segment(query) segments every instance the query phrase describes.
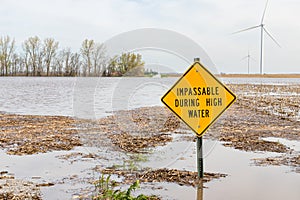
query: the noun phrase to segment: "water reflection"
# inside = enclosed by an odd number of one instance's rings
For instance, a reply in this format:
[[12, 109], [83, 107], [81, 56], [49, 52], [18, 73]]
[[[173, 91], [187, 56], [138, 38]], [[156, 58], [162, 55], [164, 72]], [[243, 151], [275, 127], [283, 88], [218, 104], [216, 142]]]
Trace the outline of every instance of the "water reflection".
[[197, 187], [197, 200], [203, 200], [203, 179], [200, 179]]

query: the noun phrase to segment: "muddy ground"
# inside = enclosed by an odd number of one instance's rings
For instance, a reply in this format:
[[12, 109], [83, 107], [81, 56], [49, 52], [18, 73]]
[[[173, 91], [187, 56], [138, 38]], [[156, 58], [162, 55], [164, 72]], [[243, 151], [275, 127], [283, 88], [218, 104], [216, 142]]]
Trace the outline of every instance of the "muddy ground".
[[69, 117], [55, 116], [44, 116], [24, 115], [20, 115], [8, 114], [0, 113], [0, 125], [1, 129], [0, 136], [0, 147], [6, 149], [8, 154], [17, 155], [27, 155], [39, 153], [43, 153], [55, 150], [69, 150], [76, 146], [82, 145], [77, 135], [77, 130], [75, 124], [75, 120]]
[[[195, 141], [195, 138], [189, 129], [173, 115], [170, 111], [163, 107], [149, 107], [126, 111], [119, 111], [110, 116], [95, 121], [75, 119], [70, 117], [19, 115], [0, 113], [0, 147], [6, 150], [7, 154], [20, 155], [43, 153], [55, 150], [69, 150], [76, 146], [84, 145], [100, 147], [104, 145], [112, 148], [112, 150], [133, 153], [144, 153], [151, 152], [151, 148], [164, 145], [173, 141], [172, 133], [181, 135], [182, 140]], [[272, 137], [300, 141], [300, 90], [298, 85], [228, 85], [237, 94], [238, 98], [236, 102], [210, 129], [203, 137], [220, 141], [225, 146], [245, 151], [262, 151], [282, 153], [281, 157], [275, 157], [260, 159], [254, 159], [254, 165], [286, 165], [296, 172], [300, 174], [300, 153], [279, 142], [267, 141], [263, 138]], [[196, 173], [171, 169], [144, 169], [126, 170], [107, 168], [96, 169], [104, 173], [122, 175], [128, 183], [137, 178], [145, 182], [174, 182], [181, 184], [195, 186]], [[13, 189], [16, 184], [26, 185], [24, 187], [35, 188], [30, 195], [35, 195], [36, 199], [40, 198], [38, 190], [40, 186], [17, 181], [12, 178], [0, 176], [0, 195], [15, 195], [16, 199], [20, 194], [19, 190], [7, 191], [7, 186]], [[219, 178], [227, 176], [219, 173], [206, 173], [205, 180], [209, 181], [214, 178]], [[71, 160], [79, 156], [92, 158], [97, 155], [87, 154], [89, 155], [67, 155], [62, 159]]]
[[[149, 182], [153, 183], [154, 182], [171, 182], [176, 183], [180, 185], [185, 185], [190, 186], [197, 187], [198, 183], [198, 173], [189, 171], [174, 169], [164, 169], [166, 168], [154, 170], [150, 169], [132, 170], [127, 170], [112, 168], [108, 168], [104, 169], [95, 169], [104, 174], [116, 174], [116, 175], [124, 177], [124, 182], [128, 184], [132, 184], [134, 181], [138, 180], [145, 183]], [[217, 179], [228, 176], [226, 174], [218, 173], [213, 173], [205, 172], [203, 178], [203, 183], [208, 182], [212, 180], [213, 179]]]
[[22, 180], [15, 179], [14, 175], [10, 174], [6, 171], [1, 171], [0, 174], [0, 199], [3, 200], [10, 199], [21, 200], [25, 199], [38, 200], [42, 199], [40, 193], [39, 186], [31, 182]]

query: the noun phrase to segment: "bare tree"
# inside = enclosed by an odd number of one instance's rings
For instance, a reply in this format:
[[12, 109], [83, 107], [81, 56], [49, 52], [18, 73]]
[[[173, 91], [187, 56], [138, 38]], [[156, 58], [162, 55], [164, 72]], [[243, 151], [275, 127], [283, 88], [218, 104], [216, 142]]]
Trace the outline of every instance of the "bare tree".
[[31, 37], [24, 41], [23, 46], [24, 52], [25, 50], [25, 55], [29, 57], [30, 62], [27, 63], [32, 65], [32, 75], [35, 76], [39, 74], [37, 73], [41, 73], [42, 61], [42, 57], [43, 55], [41, 46], [41, 42], [39, 38], [40, 37], [34, 36], [36, 37]]
[[0, 56], [1, 74], [6, 76], [9, 74], [11, 65], [11, 58], [14, 53], [15, 49], [15, 40], [10, 38], [9, 36], [5, 36], [0, 38]]
[[57, 76], [61, 76], [63, 75], [64, 61], [64, 50], [61, 50], [55, 58], [55, 64], [53, 68], [54, 72], [54, 75]]
[[50, 70], [50, 68], [57, 51], [59, 43], [57, 42], [52, 38], [47, 38], [44, 40], [43, 49], [44, 59], [46, 67], [46, 75], [49, 76]]
[[63, 69], [64, 73], [64, 76], [70, 76], [71, 71], [71, 67], [70, 65], [72, 53], [70, 49], [71, 48], [69, 48], [62, 50], [63, 68], [64, 70]]
[[72, 53], [71, 58], [70, 65], [71, 73], [70, 71], [70, 76], [80, 76], [81, 65], [82, 63], [80, 59], [80, 54], [78, 53]]
[[[106, 73], [111, 74], [118, 75], [126, 72], [127, 67], [119, 62], [109, 62], [109, 59], [106, 55], [106, 49], [104, 45], [105, 44], [97, 43], [93, 40], [86, 39], [82, 42], [81, 47], [79, 52], [72, 52], [70, 48], [59, 49], [59, 43], [53, 38], [47, 38], [42, 40], [37, 36], [27, 38], [22, 44], [22, 52], [16, 52], [15, 47], [15, 40], [13, 40], [8, 36], [5, 37], [0, 37], [0, 76], [9, 75], [13, 75], [40, 76], [44, 75], [49, 76], [99, 76]], [[128, 61], [122, 63], [128, 63]]]
[[102, 70], [105, 68], [106, 60], [106, 50], [104, 44], [102, 44], [96, 43], [93, 50], [92, 54], [93, 70], [94, 70], [93, 73], [94, 76], [98, 76], [101, 75]]
[[27, 72], [26, 69], [27, 71], [25, 59], [23, 55], [21, 54], [17, 54], [18, 56], [18, 64], [17, 75], [26, 75]]
[[0, 54], [0, 75], [3, 76], [4, 74], [4, 64], [3, 59], [4, 61], [3, 55]]
[[94, 40], [90, 40], [86, 39], [82, 42], [82, 45], [80, 51], [82, 55], [83, 61], [83, 76], [89, 76], [91, 73], [91, 67], [92, 65], [91, 60], [92, 54], [94, 50], [95, 44]]
[[24, 51], [24, 54], [21, 59], [22, 59], [22, 62], [25, 66], [26, 76], [29, 76], [30, 72], [29, 65], [30, 67], [30, 61], [29, 52], [28, 51]]
[[19, 73], [20, 69], [20, 64], [21, 62], [18, 54], [14, 53], [12, 56], [11, 61], [11, 75], [15, 76]]

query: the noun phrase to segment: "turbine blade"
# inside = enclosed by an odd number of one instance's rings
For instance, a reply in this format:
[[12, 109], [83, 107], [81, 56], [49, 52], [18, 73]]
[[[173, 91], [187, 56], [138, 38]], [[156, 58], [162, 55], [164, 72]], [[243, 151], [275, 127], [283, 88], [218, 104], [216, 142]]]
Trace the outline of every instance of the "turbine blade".
[[256, 62], [256, 60], [251, 57], [250, 58], [250, 59]]
[[241, 30], [237, 31], [238, 32], [234, 32], [231, 34], [236, 34], [242, 32], [253, 29], [260, 27], [262, 25], [259, 25], [255, 26]]
[[264, 19], [267, 7], [268, 4], [268, 0], [267, 0], [264, 11], [262, 16], [261, 23], [262, 25], [264, 20]]
[[280, 44], [276, 41], [276, 39], [266, 30], [267, 29], [263, 27], [264, 30], [271, 39], [281, 48]]
[[241, 60], [241, 61], [247, 59], [248, 57], [247, 55], [245, 58], [244, 56]]

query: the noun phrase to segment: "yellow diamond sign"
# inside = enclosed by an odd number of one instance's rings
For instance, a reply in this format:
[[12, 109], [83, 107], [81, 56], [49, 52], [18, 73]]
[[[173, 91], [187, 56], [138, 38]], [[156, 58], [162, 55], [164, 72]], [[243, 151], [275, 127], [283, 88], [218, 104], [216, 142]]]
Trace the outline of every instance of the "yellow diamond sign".
[[211, 124], [235, 101], [236, 97], [230, 90], [215, 77], [203, 66], [199, 62], [195, 62], [173, 86], [162, 98], [162, 102], [182, 120], [195, 132], [198, 137], [201, 137]]

